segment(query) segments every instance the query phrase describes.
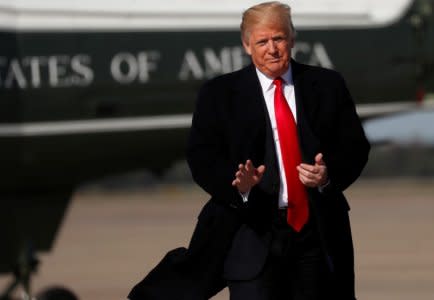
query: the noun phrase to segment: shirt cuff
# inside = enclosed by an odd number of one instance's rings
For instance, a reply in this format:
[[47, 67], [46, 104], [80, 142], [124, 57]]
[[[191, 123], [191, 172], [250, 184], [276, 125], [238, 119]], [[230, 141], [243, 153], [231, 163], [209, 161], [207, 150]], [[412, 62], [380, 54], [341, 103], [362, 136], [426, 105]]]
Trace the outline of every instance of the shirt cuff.
[[243, 203], [244, 203], [248, 202], [248, 198], [250, 191], [249, 189], [247, 192], [243, 193], [239, 192], [239, 193], [242, 198]]
[[330, 182], [330, 180], [326, 180], [328, 181], [324, 184], [318, 187], [318, 191], [321, 193], [323, 193], [325, 188], [328, 186], [329, 186]]

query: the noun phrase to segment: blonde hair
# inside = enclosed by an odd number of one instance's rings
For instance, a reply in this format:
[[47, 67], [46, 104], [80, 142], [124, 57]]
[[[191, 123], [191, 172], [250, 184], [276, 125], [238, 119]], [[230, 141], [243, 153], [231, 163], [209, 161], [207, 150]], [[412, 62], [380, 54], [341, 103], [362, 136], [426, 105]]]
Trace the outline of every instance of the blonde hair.
[[249, 38], [252, 27], [259, 24], [277, 24], [281, 25], [288, 30], [288, 34], [296, 34], [292, 23], [291, 14], [291, 9], [289, 5], [276, 1], [266, 2], [253, 6], [249, 8], [243, 13], [242, 17], [242, 21], [240, 26], [241, 32], [241, 37], [243, 41], [247, 43]]

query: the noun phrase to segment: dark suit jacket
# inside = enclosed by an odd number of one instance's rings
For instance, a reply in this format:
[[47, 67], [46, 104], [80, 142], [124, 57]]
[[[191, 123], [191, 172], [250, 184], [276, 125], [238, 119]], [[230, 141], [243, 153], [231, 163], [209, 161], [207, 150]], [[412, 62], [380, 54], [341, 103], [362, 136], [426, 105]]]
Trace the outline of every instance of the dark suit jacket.
[[[280, 183], [276, 154], [270, 122], [255, 67], [251, 65], [241, 70], [218, 77], [204, 84], [200, 90], [191, 130], [187, 158], [194, 180], [212, 197], [201, 214], [189, 247], [181, 257], [191, 271], [189, 276], [195, 284], [185, 285], [201, 293], [196, 297], [179, 298], [182, 293], [178, 292], [177, 299], [207, 299], [224, 286], [224, 279], [244, 280], [255, 277], [262, 268], [269, 250], [271, 218], [276, 208]], [[317, 222], [326, 258], [336, 283], [336, 295], [346, 299], [354, 299], [354, 278], [352, 241], [348, 215], [349, 206], [342, 192], [359, 176], [368, 158], [369, 146], [356, 113], [353, 102], [343, 79], [337, 72], [301, 64], [291, 61], [297, 109], [297, 124], [303, 161], [312, 164], [317, 153], [323, 153], [331, 183], [322, 194], [316, 189], [308, 189], [310, 205]], [[238, 164], [250, 158], [256, 167], [265, 163], [266, 171], [261, 182], [251, 190], [248, 203], [243, 203], [238, 191], [231, 185]], [[159, 282], [177, 274], [168, 276], [166, 272], [157, 272], [157, 278]], [[166, 299], [162, 298], [132, 298], [130, 293], [130, 299]]]

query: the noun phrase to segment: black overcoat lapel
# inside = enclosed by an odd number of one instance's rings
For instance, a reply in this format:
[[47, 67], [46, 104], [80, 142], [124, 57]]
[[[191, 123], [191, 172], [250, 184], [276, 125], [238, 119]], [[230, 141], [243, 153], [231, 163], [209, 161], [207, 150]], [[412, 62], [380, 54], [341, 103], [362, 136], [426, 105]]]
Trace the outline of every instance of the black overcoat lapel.
[[241, 101], [240, 102], [241, 109], [244, 110], [247, 116], [245, 121], [255, 128], [251, 137], [245, 144], [250, 159], [253, 159], [257, 166], [263, 163], [266, 167], [266, 171], [261, 181], [260, 186], [263, 191], [270, 195], [278, 194], [278, 190], [280, 186], [280, 180], [275, 146], [270, 118], [258, 77], [254, 65], [250, 65], [241, 76], [240, 84], [238, 87]]
[[236, 125], [239, 131], [236, 135], [240, 140], [239, 144], [241, 148], [240, 151], [242, 157], [240, 163], [244, 162], [248, 159], [251, 159], [256, 166], [263, 164], [264, 158], [265, 144], [266, 112], [264, 109], [264, 100], [254, 66], [252, 65], [242, 71], [239, 78], [239, 81], [234, 84], [234, 97], [233, 101], [236, 106], [235, 111], [237, 112], [239, 120]]
[[313, 164], [314, 162], [315, 155], [320, 152], [320, 142], [313, 132], [309, 123], [309, 122], [315, 118], [318, 104], [318, 98], [317, 83], [315, 79], [309, 77], [309, 74], [305, 73], [305, 69], [304, 66], [299, 64], [292, 60], [291, 63], [293, 77], [297, 115], [297, 125], [303, 162]]

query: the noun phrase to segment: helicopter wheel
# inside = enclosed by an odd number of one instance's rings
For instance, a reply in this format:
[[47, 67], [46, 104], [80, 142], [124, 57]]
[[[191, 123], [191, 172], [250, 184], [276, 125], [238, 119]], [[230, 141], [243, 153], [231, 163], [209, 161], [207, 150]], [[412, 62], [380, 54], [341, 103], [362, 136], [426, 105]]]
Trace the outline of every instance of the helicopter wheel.
[[61, 287], [52, 287], [44, 290], [40, 292], [36, 295], [36, 300], [78, 300], [78, 297], [71, 291], [65, 288]]

